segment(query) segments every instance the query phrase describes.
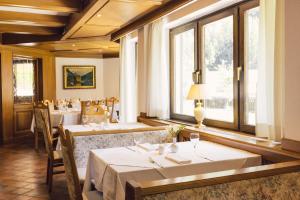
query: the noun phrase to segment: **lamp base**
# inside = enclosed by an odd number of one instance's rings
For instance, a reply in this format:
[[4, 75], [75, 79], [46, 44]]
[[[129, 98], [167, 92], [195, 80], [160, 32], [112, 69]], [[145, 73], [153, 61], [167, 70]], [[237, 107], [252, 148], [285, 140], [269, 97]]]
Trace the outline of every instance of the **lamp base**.
[[195, 124], [195, 128], [202, 128], [207, 126], [203, 124], [203, 121], [199, 122], [197, 122], [196, 126]]
[[199, 128], [204, 127], [203, 122], [205, 116], [204, 109], [201, 105], [201, 104], [202, 103], [198, 102], [194, 110], [194, 115], [197, 122], [197, 123], [196, 127]]

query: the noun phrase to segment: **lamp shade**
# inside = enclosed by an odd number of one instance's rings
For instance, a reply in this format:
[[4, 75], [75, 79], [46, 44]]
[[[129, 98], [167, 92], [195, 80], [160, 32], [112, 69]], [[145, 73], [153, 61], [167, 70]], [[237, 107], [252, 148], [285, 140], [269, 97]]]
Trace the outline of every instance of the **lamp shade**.
[[206, 84], [195, 84], [191, 86], [187, 97], [188, 100], [201, 100], [206, 98], [207, 89]]

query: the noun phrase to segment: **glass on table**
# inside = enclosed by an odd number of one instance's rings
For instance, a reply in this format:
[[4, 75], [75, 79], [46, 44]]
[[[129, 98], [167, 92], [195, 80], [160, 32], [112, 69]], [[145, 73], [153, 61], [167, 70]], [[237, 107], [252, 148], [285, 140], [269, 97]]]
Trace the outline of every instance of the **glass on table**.
[[190, 133], [190, 140], [193, 145], [194, 148], [196, 148], [196, 146], [199, 141], [199, 133]]

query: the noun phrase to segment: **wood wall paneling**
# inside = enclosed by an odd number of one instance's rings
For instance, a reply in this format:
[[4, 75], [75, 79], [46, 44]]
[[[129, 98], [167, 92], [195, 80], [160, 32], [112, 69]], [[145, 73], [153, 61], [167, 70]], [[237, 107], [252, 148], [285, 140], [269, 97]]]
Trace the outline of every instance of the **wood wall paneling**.
[[13, 87], [12, 74], [13, 76], [12, 67], [12, 55], [13, 57], [12, 51], [8, 50], [2, 50], [1, 53], [1, 70], [2, 92], [2, 104], [2, 117], [3, 121], [2, 128], [3, 138], [4, 142], [11, 141], [13, 137], [13, 101], [14, 103], [13, 94]]
[[2, 125], [3, 142], [8, 143], [12, 141], [20, 136], [24, 136], [27, 134], [23, 134], [30, 129], [28, 129], [32, 119], [30, 109], [25, 106], [21, 112], [18, 107], [14, 113], [13, 82], [12, 61], [13, 56], [21, 56], [37, 58], [41, 58], [43, 65], [43, 88], [44, 98], [49, 99], [55, 99], [56, 93], [55, 64], [54, 60], [55, 58], [53, 54], [43, 50], [39, 49], [21, 47], [13, 46], [0, 45], [1, 63], [1, 80], [2, 88], [1, 86], [2, 96], [2, 116], [3, 120]]
[[15, 104], [14, 107], [14, 138], [28, 135], [28, 133], [30, 133], [31, 126], [33, 115], [33, 108], [32, 104]]
[[56, 99], [56, 81], [55, 62], [55, 57], [51, 55], [47, 55], [42, 57], [43, 61], [43, 98], [45, 99], [52, 100]]

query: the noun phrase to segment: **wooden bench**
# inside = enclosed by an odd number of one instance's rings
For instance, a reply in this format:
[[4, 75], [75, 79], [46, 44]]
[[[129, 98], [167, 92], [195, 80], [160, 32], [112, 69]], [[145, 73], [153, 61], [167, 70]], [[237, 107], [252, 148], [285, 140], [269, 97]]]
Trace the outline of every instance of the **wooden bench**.
[[221, 200], [256, 199], [293, 200], [300, 199], [300, 160], [296, 161], [293, 161], [247, 168], [235, 170], [222, 171], [213, 173], [201, 174], [193, 176], [181, 177], [156, 181], [140, 182], [130, 181], [126, 183], [126, 200], [171, 200], [194, 199], [208, 199], [212, 200], [216, 199]]

